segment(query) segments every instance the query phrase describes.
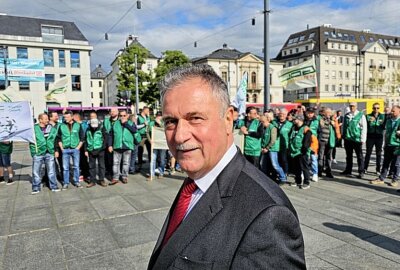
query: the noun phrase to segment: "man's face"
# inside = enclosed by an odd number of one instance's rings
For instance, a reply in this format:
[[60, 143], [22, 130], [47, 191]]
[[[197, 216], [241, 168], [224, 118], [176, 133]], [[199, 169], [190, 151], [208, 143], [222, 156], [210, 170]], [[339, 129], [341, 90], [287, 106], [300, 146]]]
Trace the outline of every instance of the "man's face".
[[257, 110], [255, 109], [251, 110], [250, 110], [248, 114], [249, 119], [252, 120], [258, 118]]
[[95, 113], [91, 113], [90, 115], [90, 119], [97, 119], [97, 114]]
[[324, 114], [326, 118], [331, 118], [332, 114], [332, 110], [327, 110], [329, 109], [325, 110]]
[[116, 108], [112, 108], [110, 112], [110, 116], [113, 118], [117, 117], [118, 115], [118, 109]]
[[312, 119], [315, 115], [315, 113], [310, 111], [309, 111], [307, 112], [306, 113], [307, 119]]
[[395, 118], [399, 117], [400, 113], [400, 109], [396, 107], [393, 107], [391, 111], [392, 117]]
[[355, 112], [357, 110], [357, 106], [353, 105], [350, 105], [350, 110], [351, 112]]
[[51, 117], [50, 120], [54, 122], [58, 122], [59, 118], [58, 113], [53, 113], [55, 112], [51, 113]]
[[280, 122], [284, 122], [286, 120], [287, 116], [287, 112], [280, 112], [278, 115]]
[[64, 114], [64, 118], [65, 122], [70, 123], [72, 120], [72, 115], [67, 113], [68, 114]]
[[39, 119], [39, 123], [43, 125], [47, 125], [49, 122], [48, 116], [46, 115], [41, 115], [43, 116]]
[[192, 78], [186, 80], [172, 88], [165, 96], [163, 106], [163, 116], [165, 127], [165, 132], [168, 145], [170, 150], [188, 176], [194, 179], [198, 179], [210, 171], [219, 161], [233, 142], [232, 136], [233, 118], [233, 109], [229, 108], [221, 118], [221, 104], [212, 94], [210, 87], [199, 78]]
[[380, 107], [378, 104], [374, 104], [376, 105], [373, 105], [373, 113], [379, 113]]
[[142, 113], [143, 111], [143, 115], [148, 116], [149, 116], [149, 108], [145, 108], [147, 109], [143, 109]]

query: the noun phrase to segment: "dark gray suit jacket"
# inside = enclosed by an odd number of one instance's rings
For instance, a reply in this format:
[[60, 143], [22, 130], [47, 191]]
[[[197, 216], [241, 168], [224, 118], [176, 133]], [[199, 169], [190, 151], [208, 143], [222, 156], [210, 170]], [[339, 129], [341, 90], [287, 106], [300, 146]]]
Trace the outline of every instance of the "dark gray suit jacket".
[[167, 269], [219, 269], [306, 269], [304, 254], [304, 245], [297, 215], [292, 205], [279, 186], [248, 162], [239, 151], [194, 207], [163, 248], [161, 246], [171, 214], [177, 202], [177, 196], [162, 229], [149, 263], [148, 269], [162, 270]]

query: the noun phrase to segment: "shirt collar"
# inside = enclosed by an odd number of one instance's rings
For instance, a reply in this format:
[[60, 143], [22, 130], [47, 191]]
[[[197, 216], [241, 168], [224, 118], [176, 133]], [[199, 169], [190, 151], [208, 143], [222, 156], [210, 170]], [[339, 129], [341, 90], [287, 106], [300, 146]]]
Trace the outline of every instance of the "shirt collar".
[[204, 193], [205, 193], [215, 180], [222, 171], [233, 158], [237, 152], [237, 148], [233, 142], [232, 144], [222, 158], [213, 169], [204, 176], [201, 178], [195, 180], [195, 182], [198, 188]]

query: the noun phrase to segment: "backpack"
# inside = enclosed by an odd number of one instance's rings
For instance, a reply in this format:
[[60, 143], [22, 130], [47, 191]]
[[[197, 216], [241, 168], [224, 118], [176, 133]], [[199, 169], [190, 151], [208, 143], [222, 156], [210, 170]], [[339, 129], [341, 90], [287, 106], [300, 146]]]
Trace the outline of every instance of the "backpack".
[[[316, 155], [318, 155], [318, 150], [319, 146], [318, 139], [313, 133], [311, 136], [311, 141], [310, 150]], [[309, 127], [306, 127], [304, 130], [304, 135], [308, 131], [310, 130], [311, 131]]]

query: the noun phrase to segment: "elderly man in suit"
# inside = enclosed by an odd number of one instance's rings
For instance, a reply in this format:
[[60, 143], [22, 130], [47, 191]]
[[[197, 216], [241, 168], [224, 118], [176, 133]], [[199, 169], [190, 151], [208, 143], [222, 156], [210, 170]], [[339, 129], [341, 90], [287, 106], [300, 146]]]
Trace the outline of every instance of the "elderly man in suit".
[[166, 138], [170, 150], [188, 176], [185, 180], [173, 204], [162, 229], [147, 269], [306, 269], [305, 263], [303, 238], [295, 210], [279, 186], [248, 162], [233, 143], [233, 110], [229, 105], [229, 97], [226, 85], [210, 67], [206, 65], [179, 68], [169, 73], [160, 84]]

